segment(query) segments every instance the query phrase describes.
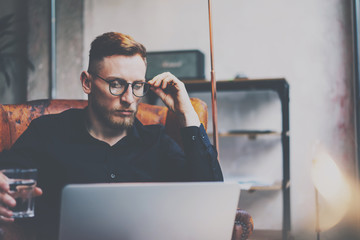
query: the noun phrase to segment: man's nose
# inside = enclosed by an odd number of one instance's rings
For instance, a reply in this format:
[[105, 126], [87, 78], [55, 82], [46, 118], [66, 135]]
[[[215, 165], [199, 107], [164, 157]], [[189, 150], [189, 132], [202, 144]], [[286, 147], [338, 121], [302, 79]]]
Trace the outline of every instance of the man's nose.
[[120, 96], [121, 101], [125, 103], [132, 104], [134, 101], [134, 96], [132, 92], [132, 86], [130, 85], [128, 85], [128, 87], [124, 93]]

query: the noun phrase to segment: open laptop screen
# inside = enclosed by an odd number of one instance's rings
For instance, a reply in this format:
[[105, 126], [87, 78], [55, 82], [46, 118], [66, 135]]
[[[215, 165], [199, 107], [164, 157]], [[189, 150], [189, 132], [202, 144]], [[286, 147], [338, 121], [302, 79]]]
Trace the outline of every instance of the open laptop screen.
[[232, 231], [241, 187], [237, 184], [214, 182], [203, 182], [201, 183], [142, 183], [80, 184], [68, 185], [63, 189], [62, 196], [60, 226], [60, 240], [96, 239], [117, 240], [121, 239], [128, 240], [140, 240], [144, 239], [169, 240], [205, 239], [210, 240], [231, 239]]

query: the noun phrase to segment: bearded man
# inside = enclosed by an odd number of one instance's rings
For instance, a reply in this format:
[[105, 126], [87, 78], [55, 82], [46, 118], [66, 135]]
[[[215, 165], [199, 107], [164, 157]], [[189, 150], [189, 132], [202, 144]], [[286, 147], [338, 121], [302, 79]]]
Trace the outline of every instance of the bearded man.
[[[110, 32], [97, 37], [91, 44], [88, 70], [82, 72], [80, 78], [83, 90], [88, 96], [88, 106], [84, 109], [71, 109], [59, 114], [47, 115], [34, 120], [9, 151], [5, 151], [0, 154], [0, 168], [19, 167], [37, 168], [39, 173], [35, 195], [40, 197], [37, 200], [35, 218], [39, 239], [57, 239], [59, 220], [61, 190], [65, 185], [75, 183], [149, 182], [215, 181], [222, 181], [223, 177], [217, 158], [217, 153], [211, 144], [201, 123], [191, 103], [183, 83], [170, 73], [162, 73], [149, 81], [145, 80], [146, 66], [146, 50], [144, 46], [125, 34]], [[177, 116], [180, 124], [184, 150], [179, 147], [177, 143], [166, 134], [162, 125], [143, 126], [136, 117], [137, 108], [141, 99], [149, 90], [154, 92]], [[10, 222], [14, 220], [8, 207], [14, 207], [17, 203], [8, 193], [9, 187], [4, 176], [0, 172], [0, 220]]]

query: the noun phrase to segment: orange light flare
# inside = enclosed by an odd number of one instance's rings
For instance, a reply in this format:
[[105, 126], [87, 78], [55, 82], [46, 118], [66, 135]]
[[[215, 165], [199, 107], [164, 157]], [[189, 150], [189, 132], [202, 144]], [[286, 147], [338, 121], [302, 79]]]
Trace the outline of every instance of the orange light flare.
[[332, 158], [324, 148], [318, 145], [316, 147], [311, 170], [312, 181], [320, 196], [317, 203], [318, 208], [319, 230], [324, 231], [333, 227], [341, 221], [346, 216], [356, 219], [358, 212], [358, 202], [355, 200], [359, 193], [358, 188], [358, 184], [343, 173]]

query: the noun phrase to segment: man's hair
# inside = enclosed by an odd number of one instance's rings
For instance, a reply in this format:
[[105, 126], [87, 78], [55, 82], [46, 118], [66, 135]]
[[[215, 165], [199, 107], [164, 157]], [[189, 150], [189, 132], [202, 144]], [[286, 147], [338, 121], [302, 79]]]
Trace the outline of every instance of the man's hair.
[[130, 36], [125, 34], [114, 32], [109, 32], [103, 34], [99, 36], [91, 43], [91, 47], [89, 55], [89, 62], [88, 71], [97, 73], [98, 69], [98, 63], [105, 57], [116, 55], [132, 56], [139, 55], [141, 56], [146, 64], [146, 48], [142, 44], [137, 42]]

